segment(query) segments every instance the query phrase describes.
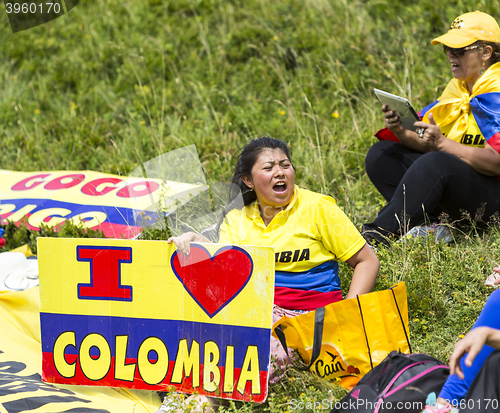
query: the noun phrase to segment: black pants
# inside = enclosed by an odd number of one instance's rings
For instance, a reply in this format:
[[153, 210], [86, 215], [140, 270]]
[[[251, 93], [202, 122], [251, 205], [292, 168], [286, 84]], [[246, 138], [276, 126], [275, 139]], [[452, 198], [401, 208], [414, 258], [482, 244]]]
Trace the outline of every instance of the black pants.
[[[372, 229], [380, 231], [384, 235], [397, 234], [401, 235], [411, 228], [427, 221], [430, 216], [432, 221], [444, 212], [454, 221], [464, 218], [464, 211], [469, 213], [472, 219], [487, 221], [495, 212], [500, 211], [500, 181], [494, 177], [489, 177], [477, 172], [455, 156], [441, 152], [433, 152], [422, 154], [393, 141], [379, 141], [370, 148], [365, 161], [365, 167], [369, 177], [377, 189], [389, 203], [379, 213], [374, 222], [364, 225], [363, 229]], [[402, 217], [406, 212], [406, 220]], [[405, 221], [406, 229], [402, 226]]]
[[492, 413], [500, 411], [500, 351], [494, 351], [485, 362], [472, 384], [466, 397], [461, 401], [460, 410], [461, 413]]

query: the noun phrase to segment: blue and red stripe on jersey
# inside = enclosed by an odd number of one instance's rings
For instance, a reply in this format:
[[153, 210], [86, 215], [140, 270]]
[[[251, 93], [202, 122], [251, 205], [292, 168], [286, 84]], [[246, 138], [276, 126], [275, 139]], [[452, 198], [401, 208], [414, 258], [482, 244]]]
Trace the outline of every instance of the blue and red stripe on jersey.
[[274, 302], [281, 307], [289, 309], [300, 310], [312, 310], [342, 299], [340, 283], [340, 278], [338, 274], [339, 264], [335, 261], [328, 261], [306, 271], [300, 272], [275, 271], [275, 295]]

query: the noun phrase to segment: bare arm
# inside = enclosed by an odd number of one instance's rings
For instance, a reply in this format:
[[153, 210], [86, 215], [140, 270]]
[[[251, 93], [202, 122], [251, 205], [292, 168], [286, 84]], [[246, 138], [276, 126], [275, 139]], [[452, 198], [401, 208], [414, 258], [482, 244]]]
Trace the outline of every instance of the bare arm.
[[421, 140], [422, 145], [428, 146], [429, 151], [441, 151], [456, 156], [476, 171], [484, 175], [491, 176], [500, 175], [500, 154], [486, 142], [484, 148], [474, 147], [462, 144], [447, 138], [442, 134], [440, 128], [435, 122], [431, 113], [429, 116], [429, 124], [422, 122], [416, 122], [414, 126], [425, 127], [426, 129]]
[[491, 176], [500, 175], [500, 154], [486, 142], [484, 148], [474, 147], [464, 145], [446, 138], [440, 150], [447, 153], [454, 155], [463, 161], [476, 171], [484, 175]]
[[369, 246], [366, 244], [346, 262], [354, 269], [354, 271], [350, 287], [346, 299], [354, 298], [358, 295], [364, 294], [372, 291], [374, 287], [380, 264], [378, 259]]
[[190, 252], [190, 242], [210, 242], [208, 239], [201, 235], [194, 232], [187, 232], [177, 237], [172, 237], [167, 240], [167, 244], [173, 242], [176, 247], [183, 255], [188, 256]]

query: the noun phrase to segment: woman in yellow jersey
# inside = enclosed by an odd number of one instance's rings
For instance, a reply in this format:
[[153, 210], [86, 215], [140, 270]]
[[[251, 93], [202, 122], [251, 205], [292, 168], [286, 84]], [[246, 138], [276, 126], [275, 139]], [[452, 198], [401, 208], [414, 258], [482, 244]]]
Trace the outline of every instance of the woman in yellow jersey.
[[[292, 316], [342, 300], [338, 261], [347, 262], [354, 270], [347, 298], [370, 292], [374, 286], [379, 267], [379, 261], [355, 227], [331, 197], [302, 189], [295, 185], [295, 172], [287, 145], [280, 140], [264, 137], [250, 142], [240, 153], [232, 181], [242, 192], [244, 209], [227, 208], [221, 220], [219, 242], [223, 243], [274, 246], [276, 262], [274, 321], [285, 315]], [[206, 238], [192, 231], [177, 237], [170, 238], [168, 242], [174, 242], [178, 250], [189, 255], [190, 242], [209, 242]], [[279, 359], [285, 357], [277, 341], [273, 337], [272, 354]], [[230, 199], [234, 199], [237, 194], [230, 194]]]
[[449, 83], [440, 97], [421, 111], [422, 122], [416, 122], [417, 132], [403, 128], [398, 115], [386, 105], [382, 106], [385, 117], [386, 128], [376, 134], [381, 140], [371, 148], [365, 161], [366, 171], [375, 186], [388, 202], [372, 223], [363, 225], [363, 236], [368, 240], [387, 244], [387, 236], [404, 234], [407, 230], [429, 220], [434, 222], [443, 211], [453, 220], [461, 220], [464, 211], [487, 221], [500, 207], [500, 29], [496, 20], [487, 14], [478, 11], [464, 14], [455, 19], [447, 33], [433, 40], [431, 44], [442, 44], [454, 77]]

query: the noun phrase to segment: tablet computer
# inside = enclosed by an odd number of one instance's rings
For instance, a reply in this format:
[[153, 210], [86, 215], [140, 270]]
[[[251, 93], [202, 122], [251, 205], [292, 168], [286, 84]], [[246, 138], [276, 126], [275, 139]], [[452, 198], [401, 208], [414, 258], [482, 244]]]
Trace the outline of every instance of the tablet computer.
[[417, 129], [413, 124], [417, 121], [421, 121], [417, 113], [411, 105], [407, 99], [401, 97], [378, 89], [374, 89], [375, 94], [382, 104], [387, 104], [391, 110], [393, 110], [397, 112], [401, 120], [402, 126], [407, 129], [414, 131]]

